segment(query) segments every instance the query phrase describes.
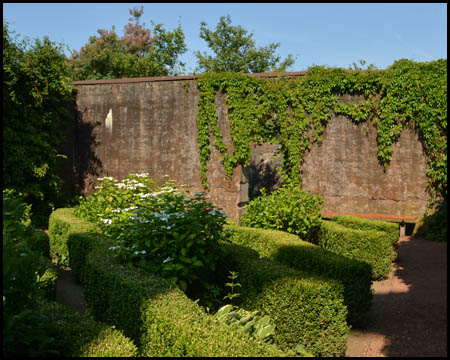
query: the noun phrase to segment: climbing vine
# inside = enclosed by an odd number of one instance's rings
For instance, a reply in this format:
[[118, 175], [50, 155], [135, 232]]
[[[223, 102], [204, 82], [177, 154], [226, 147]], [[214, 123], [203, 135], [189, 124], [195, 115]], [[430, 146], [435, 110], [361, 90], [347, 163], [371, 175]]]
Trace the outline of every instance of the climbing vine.
[[[256, 78], [240, 73], [205, 74], [197, 81], [200, 93], [198, 120], [198, 139], [201, 162], [202, 184], [207, 188], [207, 162], [210, 156], [210, 133], [214, 139], [214, 144], [222, 155], [227, 178], [231, 177], [233, 169], [238, 163], [248, 167], [251, 155], [251, 144], [271, 143], [280, 144], [283, 156], [283, 177], [301, 185], [300, 172], [304, 153], [309, 150], [312, 143], [321, 141], [323, 131], [332, 114], [348, 116], [355, 124], [371, 120], [377, 130], [378, 160], [386, 169], [392, 157], [393, 145], [398, 139], [403, 129], [410, 125], [417, 131], [429, 161], [428, 186], [432, 200], [438, 195], [446, 198], [447, 172], [447, 60], [441, 60], [425, 63], [420, 63], [407, 60], [399, 60], [386, 70], [348, 70], [337, 68], [326, 68], [317, 66], [309, 68], [305, 76], [290, 79], [284, 78]], [[214, 96], [219, 92], [225, 93], [233, 147], [232, 154], [228, 152], [219, 128]], [[345, 94], [361, 96], [359, 103], [345, 103], [339, 99]]]

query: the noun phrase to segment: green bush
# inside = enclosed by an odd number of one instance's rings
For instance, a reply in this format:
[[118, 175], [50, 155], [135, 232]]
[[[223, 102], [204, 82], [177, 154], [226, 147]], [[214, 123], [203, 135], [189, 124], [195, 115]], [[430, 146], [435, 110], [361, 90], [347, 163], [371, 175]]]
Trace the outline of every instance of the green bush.
[[31, 226], [29, 210], [30, 206], [22, 202], [13, 191], [3, 190], [3, 300], [3, 356], [37, 356], [55, 354], [51, 347], [52, 338], [48, 335], [43, 327], [43, 319], [37, 308], [38, 301], [46, 295], [42, 288], [45, 284], [42, 278], [46, 270], [46, 265], [41, 261], [44, 259], [40, 253], [31, 249], [29, 245], [33, 235], [33, 227]]
[[391, 238], [385, 232], [373, 230], [359, 230], [348, 228], [332, 221], [322, 221], [321, 227], [313, 241], [325, 250], [344, 256], [350, 259], [354, 259], [365, 262], [371, 266], [372, 270], [372, 280], [379, 280], [387, 277], [391, 268], [391, 262], [394, 255]]
[[349, 228], [359, 230], [372, 230], [381, 231], [385, 232], [390, 239], [393, 246], [395, 250], [398, 246], [398, 242], [400, 234], [400, 227], [399, 223], [395, 223], [382, 221], [365, 219], [353, 216], [334, 216], [330, 220]]
[[58, 271], [57, 267], [51, 261], [51, 260], [45, 257], [41, 256], [39, 262], [45, 269], [44, 273], [38, 277], [39, 288], [42, 289], [45, 298], [49, 300], [56, 300], [56, 284], [58, 277]]
[[217, 263], [225, 254], [224, 248], [219, 245], [219, 241], [227, 237], [223, 231], [226, 215], [206, 200], [203, 193], [197, 193], [192, 197], [188, 197], [177, 189], [171, 180], [160, 187], [153, 187], [154, 181], [145, 174], [131, 174], [120, 183], [111, 177], [103, 179], [99, 190], [89, 197], [81, 201], [76, 213], [88, 220], [95, 221], [104, 233], [116, 239], [116, 243], [109, 250], [119, 257], [123, 263], [129, 263], [161, 276], [178, 285], [183, 290], [191, 294], [201, 292], [211, 284], [209, 279], [214, 278]]
[[39, 252], [44, 256], [48, 258], [50, 258], [50, 249], [49, 238], [45, 231], [40, 229], [35, 229], [31, 239], [30, 240], [30, 247], [31, 249]]
[[[88, 314], [92, 315], [99, 321], [114, 325], [128, 337], [134, 340], [138, 346], [140, 355], [147, 356], [282, 356], [287, 355], [272, 344], [260, 344], [249, 338], [235, 333], [225, 325], [217, 322], [212, 315], [206, 314], [196, 303], [192, 301], [177, 287], [160, 277], [150, 274], [142, 269], [124, 265], [108, 250], [114, 243], [114, 239], [98, 233], [88, 232], [91, 227], [75, 217], [73, 209], [57, 209], [50, 218], [50, 227], [55, 222], [68, 222], [67, 226], [61, 227], [65, 233], [59, 239], [67, 239], [67, 248], [72, 269], [79, 275], [84, 288]], [[51, 244], [59, 243], [51, 239]]]
[[320, 213], [323, 203], [321, 195], [310, 194], [300, 188], [302, 187], [289, 183], [267, 196], [264, 189], [261, 190], [262, 195], [257, 198], [250, 201], [246, 208], [247, 211], [241, 216], [240, 222], [244, 226], [285, 231], [291, 233], [298, 235], [306, 240], [317, 230], [320, 225]]
[[34, 223], [45, 226], [53, 206], [60, 205], [62, 196], [61, 189], [62, 181], [58, 174], [58, 167], [62, 157], [59, 153], [59, 149], [64, 139], [64, 130], [70, 117], [67, 108], [72, 99], [72, 87], [69, 83], [64, 47], [53, 42], [46, 36], [43, 40], [35, 39], [32, 43], [26, 39], [20, 42], [16, 40], [8, 25], [4, 21], [3, 30], [3, 171], [3, 188], [12, 188], [24, 194], [25, 201], [32, 206], [32, 219]]
[[448, 202], [444, 201], [439, 203], [434, 212], [430, 214], [426, 214], [423, 219], [416, 232], [416, 235], [419, 236], [425, 237], [427, 240], [432, 241], [440, 242], [447, 241], [447, 203]]
[[49, 220], [49, 227], [48, 231], [50, 242], [50, 253], [52, 257], [57, 257], [59, 265], [67, 266], [71, 266], [69, 255], [69, 250], [67, 246], [69, 234], [74, 231], [85, 232], [98, 232], [97, 228], [94, 224], [73, 216], [74, 209], [68, 208], [60, 208], [51, 213]]
[[312, 275], [337, 280], [344, 286], [344, 302], [348, 309], [347, 321], [351, 324], [357, 324], [369, 310], [372, 302], [371, 283], [371, 267], [366, 263], [341, 256], [325, 250], [316, 245], [301, 240], [295, 235], [280, 231], [249, 228], [233, 225], [229, 225], [234, 231], [230, 240], [235, 244], [244, 246], [257, 251], [260, 257], [271, 259]]
[[347, 309], [344, 303], [343, 292], [343, 286], [337, 282], [326, 278], [299, 271], [266, 258], [260, 258], [257, 252], [242, 246], [231, 244], [228, 245], [235, 263], [234, 265], [240, 275], [241, 293], [239, 306], [250, 311], [259, 311], [270, 317], [276, 327], [273, 337], [275, 341], [283, 350], [294, 349], [300, 344], [315, 356], [343, 356], [346, 349], [349, 328], [346, 321]]
[[68, 357], [126, 357], [137, 356], [137, 349], [133, 342], [127, 338], [118, 330], [113, 327], [95, 321], [91, 318], [77, 313], [65, 305], [60, 304], [53, 301], [44, 301], [39, 303], [39, 309], [45, 318], [45, 324], [46, 330], [54, 339], [52, 343], [52, 348], [57, 351], [60, 355]]

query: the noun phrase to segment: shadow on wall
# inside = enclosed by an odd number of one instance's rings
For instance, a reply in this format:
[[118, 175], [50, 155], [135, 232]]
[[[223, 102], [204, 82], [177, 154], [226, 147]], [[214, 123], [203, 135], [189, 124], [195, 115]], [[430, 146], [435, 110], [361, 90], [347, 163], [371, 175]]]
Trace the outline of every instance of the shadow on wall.
[[249, 188], [249, 201], [261, 195], [261, 189], [264, 188], [266, 189], [266, 193], [269, 194], [277, 189], [282, 186], [281, 176], [277, 173], [276, 169], [276, 165], [270, 162], [266, 162], [262, 161], [258, 163], [252, 162], [248, 168]]
[[96, 155], [96, 149], [99, 143], [96, 138], [94, 131], [95, 127], [102, 124], [97, 124], [93, 125], [82, 121], [84, 112], [88, 110], [86, 108], [82, 111], [77, 109], [76, 123], [75, 150], [76, 157], [75, 165], [78, 177], [78, 188], [80, 193], [84, 195], [87, 189], [93, 189], [95, 185], [94, 183], [96, 178], [102, 175], [104, 171], [102, 162]]
[[87, 108], [81, 110], [77, 108], [76, 100], [76, 95], [74, 95], [73, 100], [68, 106], [70, 116], [69, 123], [65, 131], [67, 137], [60, 152], [68, 157], [62, 161], [60, 169], [61, 173], [60, 175], [64, 182], [63, 189], [64, 194], [70, 198], [81, 195], [86, 195], [86, 190], [91, 184], [94, 189], [93, 183], [97, 177], [103, 175], [103, 165], [100, 159], [96, 155], [96, 149], [99, 143], [96, 138], [94, 131], [95, 127], [100, 124], [93, 125], [88, 123], [83, 122], [83, 116]]

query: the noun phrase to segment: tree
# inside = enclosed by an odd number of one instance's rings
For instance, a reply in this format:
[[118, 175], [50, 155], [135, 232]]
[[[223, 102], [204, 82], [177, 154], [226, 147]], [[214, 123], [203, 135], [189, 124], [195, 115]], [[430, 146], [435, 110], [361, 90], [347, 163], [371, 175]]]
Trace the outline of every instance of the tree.
[[271, 71], [284, 71], [296, 61], [290, 53], [284, 61], [280, 62], [281, 57], [275, 54], [275, 50], [279, 47], [280, 43], [272, 43], [265, 47], [256, 47], [253, 38], [253, 33], [247, 34], [247, 30], [239, 26], [232, 26], [230, 15], [221, 17], [215, 31], [208, 29], [206, 22], [201, 22], [200, 33], [200, 37], [206, 41], [209, 48], [215, 53], [214, 57], [198, 51], [195, 53], [198, 60], [198, 70], [201, 72], [223, 72], [228, 71], [250, 73], [257, 73]]
[[41, 42], [38, 38], [32, 43], [27, 39], [19, 42], [12, 38], [7, 24], [3, 24], [3, 189], [11, 188], [23, 194], [25, 201], [31, 204], [33, 213], [47, 221], [52, 204], [56, 205], [60, 198], [60, 189], [62, 181], [58, 175], [58, 149], [64, 137], [63, 129], [68, 118], [67, 105], [71, 99], [72, 89], [70, 85], [63, 47], [52, 42], [46, 36]]
[[135, 8], [129, 10], [131, 16], [130, 21], [124, 28], [124, 34], [122, 38], [116, 34], [114, 25], [111, 31], [100, 29], [98, 31], [99, 36], [91, 36], [88, 43], [81, 48], [80, 52], [74, 50], [68, 62], [74, 80], [103, 79], [131, 77], [140, 77], [178, 75], [183, 71], [184, 64], [177, 58], [187, 50], [184, 39], [184, 34], [180, 25], [173, 31], [166, 31], [161, 24], [154, 24], [153, 30], [147, 29], [144, 24], [140, 25], [140, 19], [143, 14], [143, 6], [139, 9]]

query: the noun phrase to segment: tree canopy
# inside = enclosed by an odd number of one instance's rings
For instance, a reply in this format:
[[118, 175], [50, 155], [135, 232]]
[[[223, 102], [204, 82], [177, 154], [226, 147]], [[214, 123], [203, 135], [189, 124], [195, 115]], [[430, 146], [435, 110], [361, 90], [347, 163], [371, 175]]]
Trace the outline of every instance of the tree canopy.
[[129, 10], [131, 16], [130, 21], [124, 28], [124, 35], [120, 38], [115, 31], [115, 27], [110, 31], [102, 29], [98, 29], [99, 36], [91, 36], [87, 44], [82, 47], [79, 52], [74, 50], [68, 62], [74, 80], [91, 80], [116, 78], [178, 75], [183, 70], [184, 64], [177, 58], [187, 50], [184, 35], [180, 25], [173, 31], [166, 30], [162, 24], [154, 24], [152, 21], [153, 29], [146, 28], [145, 23], [141, 25], [140, 20], [143, 14], [143, 6], [139, 9], [135, 7]]
[[205, 52], [202, 54], [199, 50], [195, 54], [198, 60], [198, 70], [201, 72], [210, 72], [215, 73], [228, 71], [233, 72], [258, 73], [272, 71], [284, 71], [296, 61], [290, 53], [282, 62], [280, 56], [275, 54], [276, 49], [279, 47], [280, 43], [272, 43], [264, 47], [256, 47], [253, 37], [253, 33], [247, 34], [247, 30], [239, 25], [235, 26], [231, 25], [231, 19], [229, 15], [221, 17], [216, 27], [215, 31], [208, 29], [206, 22], [201, 22], [200, 33], [200, 37], [205, 40], [209, 48], [214, 52], [214, 56], [209, 55]]
[[3, 171], [3, 189], [13, 189], [22, 194], [27, 203], [32, 204], [32, 213], [44, 216], [60, 198], [61, 180], [57, 174], [58, 156], [58, 149], [64, 137], [64, 127], [67, 116], [67, 104], [71, 99], [71, 92], [63, 47], [52, 42], [46, 36], [41, 42], [38, 38], [32, 43], [27, 39], [19, 42], [13, 38], [7, 24], [3, 24]]

